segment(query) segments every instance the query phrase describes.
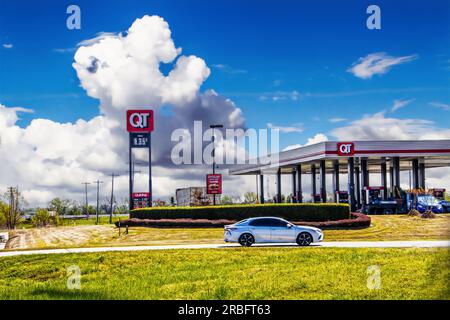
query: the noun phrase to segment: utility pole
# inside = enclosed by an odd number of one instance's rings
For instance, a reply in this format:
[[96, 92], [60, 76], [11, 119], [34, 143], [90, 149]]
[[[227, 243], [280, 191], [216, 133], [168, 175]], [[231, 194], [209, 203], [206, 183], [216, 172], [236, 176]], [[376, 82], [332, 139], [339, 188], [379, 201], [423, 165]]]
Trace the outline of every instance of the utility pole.
[[82, 184], [86, 185], [85, 186], [85, 209], [87, 217], [88, 218], [89, 218], [88, 201], [87, 185], [91, 183], [87, 182], [83, 182]]
[[96, 224], [100, 223], [99, 222], [99, 185], [104, 182], [103, 181], [97, 180], [96, 181], [92, 182], [97, 184], [97, 189], [96, 206]]
[[114, 173], [114, 171], [111, 175], [112, 178], [111, 191], [110, 207], [109, 214], [109, 222], [111, 225], [112, 221], [113, 208], [114, 190], [114, 177], [119, 175]]
[[[213, 160], [213, 164], [212, 168], [213, 170], [213, 174], [215, 174], [215, 165], [216, 167], [215, 160], [215, 133], [214, 129], [217, 128], [223, 128], [223, 125], [219, 124], [215, 124], [217, 125], [210, 125], [210, 127], [212, 130], [212, 138], [213, 148], [212, 152]], [[213, 204], [215, 207], [216, 203], [216, 196], [217, 195], [213, 194]]]

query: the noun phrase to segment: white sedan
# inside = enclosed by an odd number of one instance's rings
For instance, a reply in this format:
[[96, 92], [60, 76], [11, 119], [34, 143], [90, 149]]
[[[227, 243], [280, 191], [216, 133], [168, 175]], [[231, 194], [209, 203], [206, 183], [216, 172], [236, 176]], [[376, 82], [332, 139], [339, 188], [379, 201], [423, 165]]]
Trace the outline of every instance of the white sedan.
[[226, 225], [224, 228], [224, 242], [237, 242], [243, 246], [250, 246], [255, 243], [296, 243], [301, 246], [307, 246], [314, 242], [319, 242], [323, 240], [323, 233], [320, 229], [313, 227], [295, 225], [283, 219], [275, 217], [259, 217], [246, 219], [231, 225]]

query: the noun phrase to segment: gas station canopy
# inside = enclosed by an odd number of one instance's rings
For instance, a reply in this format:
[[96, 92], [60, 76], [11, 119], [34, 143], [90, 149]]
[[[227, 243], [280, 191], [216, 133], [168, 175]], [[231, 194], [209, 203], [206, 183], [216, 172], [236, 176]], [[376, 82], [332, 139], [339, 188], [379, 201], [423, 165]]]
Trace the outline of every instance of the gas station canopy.
[[[281, 174], [292, 174], [292, 196], [293, 202], [303, 202], [302, 185], [302, 176], [308, 173], [311, 177], [312, 197], [314, 202], [327, 202], [327, 195], [326, 184], [327, 174], [332, 174], [334, 202], [339, 202], [339, 194], [345, 193], [352, 210], [364, 208], [368, 201], [366, 192], [371, 187], [369, 182], [370, 174], [376, 173], [380, 174], [384, 200], [395, 195], [395, 190], [400, 190], [400, 171], [411, 170], [413, 189], [426, 189], [425, 171], [430, 168], [450, 167], [450, 140], [393, 140], [389, 141], [327, 141], [283, 151], [275, 155], [271, 155], [255, 159], [248, 164], [232, 166], [229, 170], [230, 175], [260, 175], [260, 202], [264, 204], [264, 174], [277, 174], [277, 190], [275, 201], [281, 203]], [[339, 178], [340, 174], [347, 174], [348, 180], [348, 187], [346, 191], [340, 190]], [[316, 191], [316, 177], [318, 173], [320, 179], [319, 192]]]

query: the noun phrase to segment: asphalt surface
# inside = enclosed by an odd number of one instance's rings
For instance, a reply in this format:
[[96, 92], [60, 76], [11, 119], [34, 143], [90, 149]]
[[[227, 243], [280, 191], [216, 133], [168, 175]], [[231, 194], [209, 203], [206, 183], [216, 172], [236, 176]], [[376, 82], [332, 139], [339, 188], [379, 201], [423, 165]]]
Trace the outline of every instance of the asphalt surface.
[[[180, 245], [145, 246], [108, 247], [75, 248], [61, 249], [28, 250], [16, 251], [0, 251], [0, 257], [39, 254], [54, 254], [73, 253], [104, 252], [123, 251], [121, 252], [132, 251], [161, 250], [186, 249], [225, 249], [240, 248], [239, 244], [202, 244]], [[441, 241], [362, 241], [324, 242], [311, 244], [310, 247], [339, 248], [427, 248], [450, 247], [450, 240], [443, 240]], [[290, 243], [282, 244], [256, 244], [251, 247], [268, 247], [287, 248], [292, 247], [302, 249], [308, 249], [308, 247], [300, 247], [295, 244]]]

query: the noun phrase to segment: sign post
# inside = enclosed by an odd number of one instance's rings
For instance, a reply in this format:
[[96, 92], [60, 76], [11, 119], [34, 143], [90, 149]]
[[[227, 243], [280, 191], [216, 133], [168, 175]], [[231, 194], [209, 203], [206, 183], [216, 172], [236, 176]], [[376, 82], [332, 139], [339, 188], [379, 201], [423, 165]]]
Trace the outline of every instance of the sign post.
[[[138, 207], [152, 206], [152, 178], [151, 155], [151, 133], [154, 128], [154, 115], [153, 110], [148, 110], [139, 109], [135, 110], [127, 110], [126, 115], [127, 130], [129, 133], [129, 209], [131, 210]], [[133, 187], [134, 183], [133, 178], [133, 162], [132, 149], [134, 148], [147, 148], [149, 153], [148, 165], [149, 171], [149, 192], [133, 193]]]

